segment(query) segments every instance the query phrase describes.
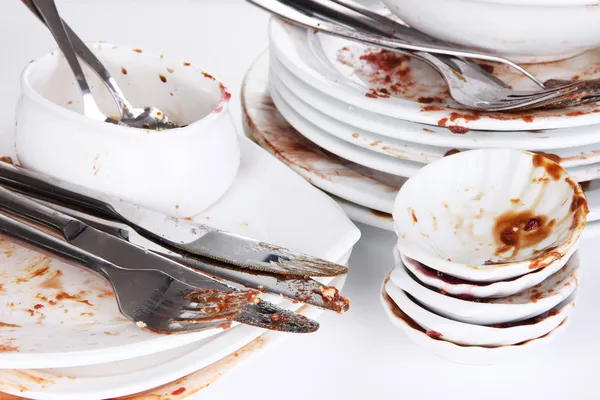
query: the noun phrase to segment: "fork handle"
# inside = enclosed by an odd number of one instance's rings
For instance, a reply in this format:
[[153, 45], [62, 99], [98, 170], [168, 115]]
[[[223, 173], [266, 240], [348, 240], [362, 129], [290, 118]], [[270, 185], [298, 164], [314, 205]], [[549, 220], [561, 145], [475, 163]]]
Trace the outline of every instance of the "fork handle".
[[58, 258], [66, 262], [92, 271], [102, 276], [110, 281], [108, 274], [105, 272], [105, 268], [110, 267], [107, 262], [92, 255], [84, 252], [62, 240], [59, 239], [52, 235], [42, 231], [24, 222], [0, 213], [0, 236], [4, 237], [9, 241], [31, 249], [49, 256]]
[[45, 229], [50, 233], [64, 240], [69, 241], [76, 237], [86, 228], [85, 224], [71, 217], [40, 204], [32, 200], [21, 194], [16, 193], [4, 187], [0, 187], [0, 214], [4, 214], [14, 218], [20, 219]]

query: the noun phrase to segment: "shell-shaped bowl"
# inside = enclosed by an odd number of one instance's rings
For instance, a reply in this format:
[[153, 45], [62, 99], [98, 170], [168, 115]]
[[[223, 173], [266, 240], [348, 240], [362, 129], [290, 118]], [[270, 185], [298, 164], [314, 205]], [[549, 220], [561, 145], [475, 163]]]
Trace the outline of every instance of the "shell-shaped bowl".
[[528, 320], [517, 323], [490, 327], [463, 323], [440, 316], [428, 310], [416, 302], [404, 291], [389, 282], [386, 286], [386, 292], [403, 311], [420, 326], [424, 329], [429, 336], [435, 339], [440, 339], [464, 346], [501, 346], [517, 344], [544, 336], [560, 325], [568, 316], [575, 305], [577, 291], [564, 301], [551, 310]]
[[[402, 261], [407, 270], [418, 280], [424, 284], [433, 288], [442, 290], [450, 295], [461, 298], [498, 298], [510, 296], [531, 288], [540, 283], [558, 271], [564, 266], [564, 262], [556, 262], [546, 267], [518, 277], [494, 282], [480, 282], [464, 280], [453, 276], [436, 271], [418, 262], [401, 254]], [[573, 246], [561, 260], [568, 260], [577, 249]]]
[[[154, 106], [165, 112], [172, 120], [183, 127], [170, 130], [157, 131], [119, 126], [84, 117], [81, 97], [73, 75], [60, 51], [54, 51], [31, 62], [21, 75], [21, 97], [16, 116], [16, 149], [19, 162], [26, 168], [42, 172], [69, 182], [113, 195], [171, 216], [190, 217], [200, 213], [218, 200], [228, 189], [236, 176], [240, 160], [240, 152], [236, 130], [228, 108], [230, 95], [223, 84], [211, 75], [190, 62], [175, 60], [140, 49], [103, 43], [87, 44], [114, 77], [134, 107]], [[95, 74], [84, 65], [84, 71], [100, 108], [106, 116], [117, 117], [119, 113], [109, 93]]]
[[458, 363], [470, 365], [491, 365], [504, 362], [514, 363], [519, 357], [523, 357], [537, 348], [549, 345], [559, 332], [563, 331], [568, 320], [564, 320], [560, 325], [548, 334], [539, 338], [523, 342], [518, 344], [495, 347], [473, 346], [464, 346], [441, 339], [435, 339], [428, 335], [425, 330], [404, 312], [385, 291], [388, 284], [389, 275], [384, 282], [380, 299], [385, 312], [392, 323], [406, 334], [408, 338], [418, 345], [444, 359]]
[[401, 253], [436, 270], [468, 280], [479, 281], [495, 281], [516, 277], [558, 262], [566, 262], [564, 257], [576, 243], [586, 225], [587, 203], [581, 187], [569, 177], [564, 169], [541, 154], [505, 149], [467, 151], [444, 158], [426, 166], [403, 185], [395, 201], [393, 215]]
[[426, 286], [411, 275], [402, 263], [400, 255], [396, 249], [394, 253], [396, 267], [391, 274], [391, 279], [394, 284], [409, 294], [434, 313], [456, 321], [480, 325], [486, 325], [501, 324], [526, 320], [547, 312], [568, 298], [578, 287], [580, 270], [578, 253], [574, 254], [562, 269], [549, 277], [541, 283], [527, 290], [511, 296], [493, 299], [474, 299], [466, 300], [453, 297]]

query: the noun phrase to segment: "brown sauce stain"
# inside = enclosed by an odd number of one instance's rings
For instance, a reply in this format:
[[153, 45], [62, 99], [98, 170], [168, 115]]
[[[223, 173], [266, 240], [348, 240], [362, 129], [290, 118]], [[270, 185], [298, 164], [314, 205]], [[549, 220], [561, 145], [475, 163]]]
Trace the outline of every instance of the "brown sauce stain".
[[533, 156], [533, 163], [534, 167], [539, 168], [544, 168], [546, 172], [552, 179], [556, 180], [560, 179], [564, 171], [562, 167], [547, 157], [543, 154], [538, 153]]
[[61, 271], [60, 270], [56, 270], [50, 277], [43, 282], [41, 283], [40, 287], [43, 288], [52, 289], [56, 289], [58, 290], [62, 289], [62, 285], [61, 276], [63, 275]]
[[481, 118], [479, 114], [471, 113], [464, 113], [452, 112], [450, 115], [450, 121], [453, 122], [457, 120], [458, 119], [462, 119], [468, 122], [473, 121], [479, 120]]
[[418, 223], [418, 219], [416, 215], [414, 210], [411, 207], [409, 210], [410, 213], [414, 224]]
[[454, 134], [465, 134], [469, 132], [470, 130], [469, 128], [458, 126], [449, 126], [448, 129]]
[[131, 49], [134, 50], [132, 51], [139, 53], [140, 55], [143, 51], [143, 50], [138, 48]]
[[20, 325], [4, 323], [5, 322], [0, 322], [0, 328], [18, 328], [22, 327]]
[[548, 221], [547, 216], [535, 215], [532, 211], [528, 210], [519, 212], [511, 211], [504, 213], [496, 218], [493, 230], [493, 235], [498, 246], [495, 254], [500, 255], [512, 250], [513, 257], [523, 248], [532, 247], [540, 243], [548, 237], [556, 223], [555, 219]]
[[450, 156], [455, 154], [460, 153], [460, 150], [456, 149], [452, 149], [448, 151], [444, 154], [443, 158], [444, 157]]
[[389, 220], [393, 220], [393, 218], [391, 214], [383, 212], [378, 210], [370, 209], [369, 211], [374, 215], [379, 218], [387, 219]]
[[123, 75], [127, 75], [128, 72], [126, 68], [124, 66], [123, 68], [122, 66], [121, 71]]
[[425, 106], [421, 108], [421, 112], [425, 112], [440, 111], [445, 111], [446, 109], [446, 108], [439, 106]]
[[432, 130], [427, 128], [423, 128], [423, 131], [430, 133], [434, 133], [436, 132]]
[[443, 127], [445, 127], [448, 121], [448, 118], [443, 118], [438, 121], [438, 126]]
[[168, 82], [167, 81], [167, 78], [163, 75], [159, 75], [160, 80], [164, 83]]
[[562, 158], [559, 156], [555, 154], [549, 153], [540, 152], [536, 152], [536, 154], [539, 154], [552, 161], [558, 164], [559, 164], [562, 162]]
[[384, 291], [382, 294], [390, 310], [394, 316], [404, 321], [407, 325], [416, 330], [425, 333], [427, 332], [411, 318], [407, 314], [402, 311], [389, 295]]
[[202, 75], [207, 78], [212, 80], [216, 80], [216, 78], [210, 74], [206, 72], [202, 72]]
[[0, 353], [11, 352], [18, 352], [19, 350], [18, 348], [13, 346], [0, 344]]
[[70, 295], [67, 293], [63, 291], [56, 295], [56, 297], [55, 297], [57, 301], [67, 300], [71, 300], [93, 307], [93, 304], [88, 301], [89, 300], [83, 299], [81, 297], [84, 292], [81, 292], [75, 295]]

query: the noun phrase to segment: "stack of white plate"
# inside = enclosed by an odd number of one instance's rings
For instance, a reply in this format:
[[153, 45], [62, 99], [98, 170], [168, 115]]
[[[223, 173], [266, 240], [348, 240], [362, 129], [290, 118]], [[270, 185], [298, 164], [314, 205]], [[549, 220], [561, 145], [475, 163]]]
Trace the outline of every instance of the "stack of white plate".
[[[248, 344], [259, 339], [261, 346], [282, 335], [240, 324], [224, 331], [219, 329], [203, 332], [173, 335], [158, 334], [141, 328], [121, 316], [110, 285], [99, 276], [4, 241], [0, 241], [0, 391], [26, 398], [48, 400], [97, 400], [129, 395], [167, 384], [156, 391], [162, 395], [153, 396], [147, 393], [127, 399], [163, 398], [182, 399], [214, 381], [236, 362], [230, 358], [227, 363], [212, 364], [235, 352], [239, 355], [250, 353]], [[243, 136], [240, 140], [241, 150], [241, 168], [231, 188], [218, 202], [196, 218], [198, 222], [287, 247], [343, 264], [347, 262], [360, 233], [335, 202], [317, 190]], [[283, 300], [278, 296], [264, 296], [268, 300], [290, 309], [298, 309], [302, 305]], [[314, 318], [321, 312], [311, 307], [303, 307], [302, 313]], [[345, 277], [325, 280], [335, 285], [343, 285]]]
[[[548, 157], [560, 163], [580, 183], [600, 178], [600, 108], [596, 103], [568, 109], [509, 113], [481, 113], [464, 110], [449, 97], [445, 83], [432, 68], [421, 62], [273, 19], [269, 25], [270, 48], [255, 64], [247, 76], [243, 99], [246, 116], [254, 123], [247, 125], [255, 139], [315, 185], [339, 198], [351, 216], [360, 221], [391, 229], [391, 222], [386, 214], [391, 213], [394, 196], [401, 184], [426, 164], [458, 151], [482, 148], [512, 148], [546, 153]], [[594, 51], [557, 63], [532, 65], [527, 68], [539, 79], [600, 78], [600, 51]], [[515, 88], [531, 88], [527, 78], [503, 66], [489, 65], [496, 75]], [[600, 218], [600, 201], [594, 202], [596, 195], [592, 195], [590, 221]]]

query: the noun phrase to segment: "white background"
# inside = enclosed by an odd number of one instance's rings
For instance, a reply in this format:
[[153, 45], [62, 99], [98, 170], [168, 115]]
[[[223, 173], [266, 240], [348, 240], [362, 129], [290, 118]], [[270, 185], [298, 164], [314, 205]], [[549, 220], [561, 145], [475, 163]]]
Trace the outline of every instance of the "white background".
[[[364, 237], [356, 247], [350, 263], [351, 271], [344, 293], [351, 298], [351, 311], [343, 316], [328, 314], [321, 319], [322, 327], [318, 333], [306, 336], [295, 336], [261, 354], [197, 395], [194, 399], [372, 399], [387, 398], [410, 399], [566, 399], [599, 398], [600, 318], [598, 285], [600, 281], [599, 251], [593, 242], [583, 244], [584, 277], [582, 293], [568, 330], [551, 345], [527, 357], [494, 367], [463, 366], [441, 360], [413, 344], [387, 320], [379, 303], [379, 292], [382, 279], [392, 267], [393, 234], [360, 225]], [[239, 91], [244, 73], [254, 58], [267, 46], [266, 27], [268, 15], [238, 0], [57, 0], [64, 17], [85, 40], [100, 40], [143, 48], [199, 64], [228, 84], [234, 96], [232, 109], [240, 125]], [[27, 62], [55, 47], [50, 35], [17, 0], [1, 0], [0, 5], [0, 133], [0, 155], [10, 154], [14, 108], [19, 92], [19, 74]]]

